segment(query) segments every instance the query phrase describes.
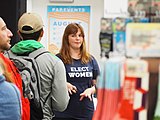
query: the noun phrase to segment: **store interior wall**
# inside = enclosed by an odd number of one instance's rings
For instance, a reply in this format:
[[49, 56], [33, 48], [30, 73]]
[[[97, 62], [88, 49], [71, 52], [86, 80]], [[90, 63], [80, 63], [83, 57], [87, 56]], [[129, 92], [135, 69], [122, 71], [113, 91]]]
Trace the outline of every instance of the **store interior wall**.
[[28, 0], [27, 3], [27, 10], [28, 12], [31, 11], [39, 13], [41, 15], [44, 22], [45, 33], [43, 38], [41, 42], [43, 45], [47, 47], [48, 45], [47, 46], [48, 41], [47, 36], [47, 29], [48, 31], [47, 24], [47, 7], [48, 5], [52, 5], [75, 6], [89, 6], [91, 7], [91, 11], [90, 16], [91, 14], [90, 21], [90, 30], [89, 51], [99, 62], [100, 56], [100, 52], [99, 39], [100, 25], [100, 21], [101, 17], [103, 17], [104, 4], [104, 0], [74, 0], [74, 2], [72, 3], [52, 3], [48, 1], [50, 0]]
[[[82, 5], [87, 5], [91, 6], [91, 10], [90, 31], [90, 42], [89, 49], [91, 54], [94, 55], [97, 60], [100, 61], [100, 48], [99, 41], [100, 25], [100, 21], [102, 17], [126, 17], [127, 15], [127, 7], [128, 5], [127, 0], [121, 0], [121, 2], [117, 4], [115, 4], [117, 0], [74, 0], [74, 2], [72, 3], [50, 3], [49, 0], [28, 0], [27, 7], [27, 11], [34, 11], [40, 13], [43, 18], [43, 19], [45, 22], [45, 35], [42, 40], [42, 44], [44, 44], [47, 48], [47, 5], [69, 5], [67, 6], [73, 5], [77, 5], [75, 6]], [[147, 59], [145, 59], [149, 61], [149, 66], [150, 78], [149, 89], [150, 87], [149, 96], [149, 103], [148, 120], [152, 120], [154, 113], [155, 106], [156, 100], [156, 94], [158, 79], [158, 67], [159, 59], [150, 59], [152, 60]], [[107, 2], [108, 4], [105, 3]]]
[[[27, 10], [28, 12], [30, 11], [39, 13], [42, 17], [44, 22], [45, 33], [43, 38], [42, 40], [42, 44], [47, 47], [48, 38], [47, 37], [47, 30], [48, 32], [47, 23], [47, 6], [50, 5], [69, 5], [67, 6], [74, 5], [87, 5], [91, 6], [90, 35], [90, 40], [89, 51], [99, 62], [100, 58], [100, 48], [99, 41], [100, 23], [100, 19], [105, 16], [106, 18], [111, 12], [113, 16], [114, 15], [118, 13], [119, 16], [119, 12], [116, 11], [120, 9], [115, 9], [115, 12], [109, 9], [105, 10], [104, 6], [104, 2], [105, 0], [74, 0], [74, 2], [72, 3], [50, 3], [49, 0], [6, 0], [1, 2], [0, 7], [0, 15], [2, 16], [6, 23], [8, 27], [12, 31], [14, 35], [11, 43], [12, 45], [16, 43], [19, 39], [17, 33], [17, 21], [21, 14]], [[151, 120], [152, 117], [154, 113], [156, 98], [158, 79], [158, 65], [160, 61], [158, 58], [156, 59], [145, 59], [149, 61], [149, 65], [150, 79], [150, 88], [152, 88], [149, 92], [149, 102], [150, 100], [149, 109], [149, 117], [148, 115], [149, 120]], [[124, 10], [126, 4], [126, 0], [122, 0], [121, 3], [123, 9], [120, 13], [124, 11], [124, 14], [126, 9]], [[111, 9], [113, 4], [107, 4], [112, 6], [110, 7]], [[105, 1], [110, 1], [111, 3], [111, 0], [107, 0]], [[10, 8], [11, 9], [6, 9], [6, 8]], [[26, 3], [27, 1], [27, 5], [26, 7]], [[106, 12], [107, 10], [107, 13], [103, 13]]]
[[117, 0], [104, 0], [104, 11], [103, 9], [104, 13], [104, 17], [106, 18], [110, 18], [123, 17], [127, 17], [128, 15], [128, 10], [127, 12], [128, 4], [128, 0], [121, 0], [121, 1], [120, 3], [119, 1], [117, 5]]

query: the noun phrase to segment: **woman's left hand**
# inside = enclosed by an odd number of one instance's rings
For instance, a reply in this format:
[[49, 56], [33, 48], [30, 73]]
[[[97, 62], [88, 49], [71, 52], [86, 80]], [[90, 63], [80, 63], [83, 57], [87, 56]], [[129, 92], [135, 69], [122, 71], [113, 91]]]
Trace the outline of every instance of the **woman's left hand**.
[[90, 100], [91, 102], [92, 100], [92, 93], [93, 95], [95, 91], [95, 87], [94, 86], [90, 88], [87, 88], [84, 92], [80, 94], [80, 101], [82, 101], [84, 97], [88, 97]]

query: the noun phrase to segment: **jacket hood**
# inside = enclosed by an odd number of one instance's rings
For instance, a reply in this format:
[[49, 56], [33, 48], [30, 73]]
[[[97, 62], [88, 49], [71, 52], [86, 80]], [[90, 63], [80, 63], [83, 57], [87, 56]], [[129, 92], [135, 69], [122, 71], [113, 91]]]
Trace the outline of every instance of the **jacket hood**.
[[11, 49], [12, 52], [16, 54], [20, 54], [18, 55], [23, 54], [27, 54], [38, 49], [43, 47], [43, 45], [41, 43], [34, 40], [23, 40], [25, 41], [21, 41], [14, 45]]

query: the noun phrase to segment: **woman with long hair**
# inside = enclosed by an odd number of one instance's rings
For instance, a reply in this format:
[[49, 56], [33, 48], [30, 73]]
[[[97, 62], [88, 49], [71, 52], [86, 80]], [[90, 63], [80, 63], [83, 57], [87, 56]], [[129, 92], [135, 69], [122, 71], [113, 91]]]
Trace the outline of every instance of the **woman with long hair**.
[[96, 82], [96, 79], [99, 74], [99, 67], [96, 60], [92, 55], [88, 53], [86, 47], [84, 31], [81, 25], [76, 23], [70, 23], [65, 29], [62, 40], [62, 45], [60, 51], [60, 53], [56, 55], [62, 60], [65, 66], [66, 70], [67, 83], [68, 91], [70, 94], [70, 99], [69, 104], [67, 108], [64, 112], [56, 112], [55, 110], [55, 118], [52, 119], [54, 120], [92, 120], [93, 112], [94, 112], [93, 95], [94, 94], [96, 90], [95, 86]]

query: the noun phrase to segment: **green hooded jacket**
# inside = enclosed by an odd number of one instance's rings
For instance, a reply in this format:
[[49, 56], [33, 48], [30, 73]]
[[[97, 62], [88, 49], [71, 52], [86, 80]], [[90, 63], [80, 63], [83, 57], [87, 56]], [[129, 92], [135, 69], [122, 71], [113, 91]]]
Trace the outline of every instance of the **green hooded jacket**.
[[12, 52], [19, 55], [26, 54], [27, 54], [36, 50], [43, 47], [43, 45], [41, 43], [34, 40], [23, 40], [25, 41], [21, 41], [14, 45], [11, 49]]

